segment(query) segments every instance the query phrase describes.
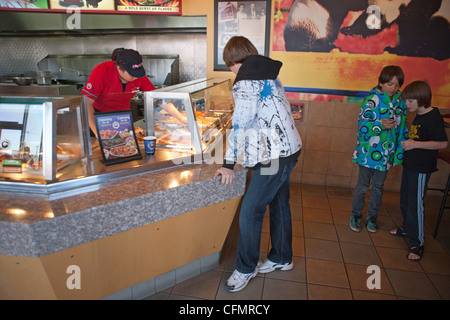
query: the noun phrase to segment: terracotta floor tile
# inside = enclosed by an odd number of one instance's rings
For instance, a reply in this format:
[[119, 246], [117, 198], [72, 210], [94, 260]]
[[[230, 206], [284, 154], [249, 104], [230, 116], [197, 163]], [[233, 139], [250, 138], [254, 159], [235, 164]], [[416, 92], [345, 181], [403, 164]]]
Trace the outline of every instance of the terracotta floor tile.
[[[389, 231], [404, 222], [399, 207], [399, 193], [385, 191], [378, 221], [380, 229], [375, 233], [369, 233], [364, 223], [359, 233], [352, 232], [349, 227], [350, 209], [353, 189], [343, 188], [292, 184], [290, 188], [293, 237], [294, 268], [289, 271], [277, 271], [267, 274], [258, 274], [242, 292], [228, 293], [223, 286], [236, 267], [239, 232], [238, 217], [235, 221], [223, 249], [219, 265], [213, 269], [183, 282], [147, 298], [151, 300], [193, 300], [197, 299], [220, 300], [273, 300], [277, 299], [314, 300], [373, 300], [450, 299], [450, 237], [446, 234], [447, 228], [441, 229], [437, 240], [432, 237], [440, 201], [438, 197], [426, 197], [427, 214], [425, 224], [425, 254], [420, 262], [410, 262], [405, 258], [410, 248], [407, 239], [390, 236]], [[261, 236], [260, 261], [265, 260], [270, 249], [269, 211], [267, 209], [263, 224], [263, 232]], [[380, 267], [381, 289], [371, 289], [367, 288], [367, 281], [373, 274], [367, 268], [373, 265]], [[369, 192], [366, 196], [366, 207], [363, 212], [366, 216]], [[444, 217], [445, 226], [450, 218], [450, 213]]]
[[335, 210], [331, 209], [333, 210], [331, 211], [334, 224], [347, 225], [348, 227], [350, 219], [350, 215], [349, 212], [345, 211]]
[[390, 230], [379, 230], [375, 233], [369, 233], [370, 236], [374, 245], [378, 247], [385, 247], [403, 249], [407, 250], [409, 248], [407, 240], [405, 238], [394, 236], [390, 234]]
[[276, 279], [266, 278], [264, 282], [263, 295], [262, 300], [307, 300], [307, 294], [306, 283], [280, 280]]
[[303, 220], [303, 210], [301, 206], [299, 206], [291, 205], [291, 219], [294, 220]]
[[268, 232], [262, 232], [261, 234], [260, 247], [260, 251], [263, 252], [269, 252], [270, 244], [270, 233]]
[[443, 275], [450, 276], [450, 256], [445, 253], [440, 253], [428, 252], [425, 246], [425, 251], [422, 259], [419, 263], [423, 268], [425, 272], [432, 274]]
[[377, 221], [377, 225], [378, 223], [379, 230], [391, 230], [395, 228], [396, 226], [395, 222], [394, 221], [391, 217], [390, 215], [379, 215]]
[[315, 185], [302, 185], [301, 184], [302, 196], [310, 196], [323, 197], [327, 197], [326, 187], [325, 186]]
[[296, 194], [292, 192], [291, 191], [290, 196], [289, 203], [293, 206], [302, 206], [302, 196], [300, 194]]
[[351, 230], [349, 224], [345, 225], [336, 225], [336, 229], [340, 243], [341, 242], [357, 243], [362, 244], [371, 245], [373, 244], [368, 232], [364, 225], [361, 226], [361, 230], [359, 232], [355, 232]]
[[305, 207], [309, 208], [328, 209], [329, 211], [330, 207], [327, 197], [321, 197], [307, 196], [303, 195], [302, 198], [302, 204], [305, 209]]
[[282, 280], [300, 282], [306, 282], [306, 271], [305, 258], [303, 257], [295, 257], [294, 255], [293, 260], [294, 268], [288, 271], [283, 271], [277, 270], [273, 272], [265, 274], [265, 278], [267, 279], [268, 278]]
[[323, 209], [315, 208], [303, 207], [303, 217], [304, 221], [320, 222], [325, 223], [333, 223], [333, 221], [330, 209]]
[[425, 273], [421, 273], [409, 271], [389, 269], [386, 269], [386, 272], [391, 282], [393, 288], [397, 296], [406, 298], [425, 299], [437, 300], [441, 298], [429, 279]]
[[409, 251], [408, 249], [399, 249], [393, 248], [377, 247], [377, 251], [380, 257], [382, 263], [385, 268], [412, 271], [419, 272], [423, 272], [423, 270], [420, 265], [420, 264], [416, 262], [412, 262], [406, 259], [406, 257]]
[[441, 243], [439, 243], [436, 239], [435, 240], [431, 234], [429, 235], [425, 235], [424, 241], [425, 243], [426, 252], [430, 252], [437, 253], [446, 254], [446, 252]]
[[327, 187], [326, 189], [328, 198], [332, 198], [349, 199], [351, 200], [353, 196], [353, 189], [342, 188], [338, 187]]
[[304, 237], [304, 225], [303, 221], [293, 220], [292, 223], [292, 232], [293, 236]]
[[343, 261], [340, 248], [339, 243], [335, 241], [323, 240], [319, 239], [305, 238], [305, 253], [307, 258], [321, 259], [325, 260], [338, 261]]
[[374, 282], [368, 279], [374, 274], [372, 270], [368, 270], [368, 266], [351, 264], [345, 264], [349, 279], [351, 290], [366, 291], [373, 293], [391, 295], [395, 295], [392, 287], [385, 271], [384, 268], [380, 267], [380, 288], [369, 288], [367, 284], [368, 280], [371, 286]]
[[306, 263], [307, 280], [309, 284], [310, 283], [323, 285], [337, 287], [349, 288], [349, 284], [346, 269], [344, 263], [332, 261], [307, 258]]
[[262, 231], [263, 232], [268, 232], [266, 233], [270, 232], [270, 220], [269, 215], [267, 215], [263, 218]]
[[320, 285], [308, 284], [307, 289], [308, 287], [308, 300], [353, 300], [352, 295], [350, 289], [340, 288], [325, 286]]
[[330, 198], [329, 201], [331, 209], [331, 210], [336, 211], [346, 211], [350, 216], [351, 210], [351, 199], [344, 199], [334, 198]]
[[316, 222], [306, 221], [304, 223], [304, 233], [305, 237], [310, 238], [329, 240], [337, 241], [338, 240], [335, 228], [336, 227], [332, 224]]
[[232, 293], [227, 291], [225, 287], [226, 282], [232, 273], [225, 272], [223, 276], [217, 291], [216, 300], [261, 300], [264, 282], [264, 278], [258, 276], [252, 279], [245, 288], [241, 291]]
[[441, 297], [446, 300], [450, 300], [450, 276], [444, 276], [432, 274], [428, 274], [428, 277], [438, 292]]
[[381, 262], [379, 258], [376, 250], [374, 246], [356, 243], [349, 243], [341, 242], [340, 245], [342, 252], [344, 262], [348, 263], [364, 265], [368, 266], [371, 265], [376, 265], [380, 266]]
[[175, 285], [172, 291], [172, 294], [194, 297], [202, 299], [214, 299], [216, 295], [218, 288], [220, 282], [222, 277], [222, 272], [215, 270], [210, 270], [194, 278], [185, 281], [179, 284]]
[[355, 300], [397, 300], [396, 296], [395, 295], [391, 295], [383, 294], [375, 292], [370, 292], [364, 291], [352, 290], [353, 298]]
[[292, 247], [293, 255], [299, 257], [305, 257], [305, 244], [304, 239], [303, 237], [299, 237], [293, 236], [292, 241]]

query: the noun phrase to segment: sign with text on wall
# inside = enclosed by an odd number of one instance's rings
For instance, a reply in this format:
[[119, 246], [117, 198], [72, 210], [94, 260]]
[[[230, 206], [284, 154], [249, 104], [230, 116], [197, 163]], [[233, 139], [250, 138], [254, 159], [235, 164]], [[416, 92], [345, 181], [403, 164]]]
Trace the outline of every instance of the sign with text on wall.
[[0, 0], [0, 10], [7, 11], [25, 11], [48, 12], [65, 12], [74, 8], [78, 8], [81, 12], [100, 13], [147, 14], [181, 15], [181, 0], [33, 0]]

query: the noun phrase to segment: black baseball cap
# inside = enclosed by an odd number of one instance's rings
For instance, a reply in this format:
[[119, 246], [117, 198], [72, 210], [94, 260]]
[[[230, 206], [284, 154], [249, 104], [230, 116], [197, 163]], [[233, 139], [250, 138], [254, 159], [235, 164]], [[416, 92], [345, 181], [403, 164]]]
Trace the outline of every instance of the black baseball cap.
[[138, 78], [144, 77], [146, 75], [145, 70], [143, 66], [142, 60], [142, 56], [137, 51], [130, 49], [123, 49], [117, 52], [116, 62], [119, 66], [125, 70], [132, 76]]

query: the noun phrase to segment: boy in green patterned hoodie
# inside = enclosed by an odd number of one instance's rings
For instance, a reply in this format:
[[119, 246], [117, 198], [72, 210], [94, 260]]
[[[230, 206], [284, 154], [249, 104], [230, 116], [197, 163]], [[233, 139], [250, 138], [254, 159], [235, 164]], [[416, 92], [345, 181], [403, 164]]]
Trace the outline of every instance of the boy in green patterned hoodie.
[[353, 162], [359, 165], [358, 181], [354, 191], [352, 202], [352, 210], [350, 220], [350, 227], [354, 232], [359, 232], [361, 227], [360, 221], [362, 217], [361, 211], [365, 205], [365, 195], [370, 186], [372, 179], [372, 188], [367, 215], [367, 229], [371, 232], [376, 232], [378, 228], [377, 219], [381, 204], [385, 180], [389, 169], [393, 166], [402, 164], [404, 151], [400, 143], [407, 139], [406, 107], [399, 90], [404, 81], [404, 75], [402, 69], [398, 66], [388, 66], [383, 68], [378, 80], [378, 86], [371, 90], [368, 97], [362, 102], [358, 119], [357, 144], [353, 156]]

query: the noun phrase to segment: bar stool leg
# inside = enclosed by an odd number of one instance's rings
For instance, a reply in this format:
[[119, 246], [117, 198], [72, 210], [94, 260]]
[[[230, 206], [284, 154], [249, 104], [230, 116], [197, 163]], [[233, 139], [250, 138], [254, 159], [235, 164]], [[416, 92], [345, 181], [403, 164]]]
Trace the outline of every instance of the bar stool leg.
[[434, 234], [433, 238], [436, 238], [441, 220], [445, 206], [449, 190], [450, 184], [450, 173], [449, 175], [446, 187], [445, 192], [443, 196], [443, 200], [442, 200], [438, 218]]

